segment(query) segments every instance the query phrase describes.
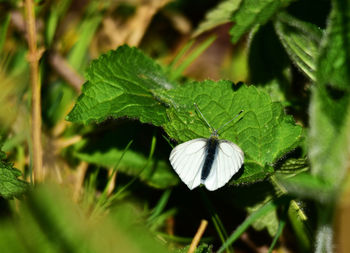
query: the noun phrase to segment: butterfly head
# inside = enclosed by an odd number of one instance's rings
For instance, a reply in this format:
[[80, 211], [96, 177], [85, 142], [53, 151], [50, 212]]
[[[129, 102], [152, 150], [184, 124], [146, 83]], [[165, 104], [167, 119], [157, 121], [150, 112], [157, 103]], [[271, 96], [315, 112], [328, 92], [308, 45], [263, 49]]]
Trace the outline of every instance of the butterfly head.
[[218, 138], [219, 136], [218, 132], [231, 122], [243, 112], [243, 110], [242, 110], [234, 117], [229, 121], [227, 122], [217, 129], [214, 129], [209, 123], [202, 113], [199, 109], [196, 103], [194, 103], [194, 105], [197, 111], [201, 116], [202, 118], [212, 131], [211, 137], [215, 137]]
[[213, 138], [218, 139], [219, 137], [218, 131], [214, 129], [212, 129], [212, 135], [211, 133], [210, 138]]

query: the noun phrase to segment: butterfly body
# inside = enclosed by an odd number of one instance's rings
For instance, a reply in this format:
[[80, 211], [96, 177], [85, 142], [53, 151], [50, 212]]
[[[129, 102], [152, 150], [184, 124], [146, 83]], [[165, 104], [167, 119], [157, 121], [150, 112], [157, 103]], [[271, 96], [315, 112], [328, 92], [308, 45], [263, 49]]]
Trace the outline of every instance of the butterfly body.
[[207, 141], [205, 149], [206, 157], [205, 155], [205, 160], [202, 168], [201, 175], [201, 180], [203, 184], [209, 174], [214, 161], [217, 154], [219, 143], [217, 136], [211, 136]]

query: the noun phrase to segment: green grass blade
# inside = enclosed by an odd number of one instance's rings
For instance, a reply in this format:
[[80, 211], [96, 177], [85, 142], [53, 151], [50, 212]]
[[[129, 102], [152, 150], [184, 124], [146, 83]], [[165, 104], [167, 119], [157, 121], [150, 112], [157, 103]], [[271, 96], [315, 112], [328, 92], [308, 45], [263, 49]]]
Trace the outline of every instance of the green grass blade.
[[0, 52], [2, 52], [3, 46], [5, 42], [8, 28], [9, 27], [10, 19], [10, 14], [6, 14], [1, 17], [0, 20]]
[[170, 73], [170, 80], [175, 80], [179, 77], [180, 77], [184, 70], [201, 54], [215, 41], [216, 37], [217, 36], [211, 36], [203, 42], [195, 49], [193, 51], [174, 71]]
[[275, 200], [271, 200], [258, 210], [250, 215], [236, 230], [232, 233], [223, 245], [222, 245], [218, 251], [218, 253], [222, 252], [238, 239], [254, 221], [258, 219], [267, 213], [275, 209], [280, 205], [289, 201], [289, 198], [283, 196]]
[[164, 226], [166, 222], [170, 217], [175, 217], [173, 216], [177, 213], [177, 209], [173, 208], [168, 210], [167, 210], [163, 212], [155, 218], [152, 222], [152, 224], [149, 223], [149, 229], [152, 231], [158, 232], [159, 229], [164, 227]]
[[152, 211], [150, 217], [149, 215], [148, 222], [151, 223], [159, 216], [164, 209], [166, 205], [167, 204], [171, 194], [171, 189], [167, 189], [162, 195], [160, 199], [155, 207]]
[[130, 182], [125, 185], [120, 189], [113, 195], [108, 198], [104, 201], [103, 206], [105, 208], [107, 207], [116, 199], [128, 188], [134, 183], [145, 170], [148, 166], [153, 157], [156, 145], [156, 138], [153, 134], [152, 140], [150, 152], [149, 156], [144, 168], [140, 170], [140, 173], [133, 178]]
[[288, 210], [290, 205], [290, 201], [288, 204], [283, 207], [283, 211], [281, 217], [277, 231], [270, 246], [268, 253], [272, 253], [272, 251], [274, 248], [278, 240], [282, 233], [286, 223], [286, 219], [288, 214]]
[[193, 45], [194, 41], [195, 40], [192, 40], [187, 43], [186, 44], [180, 51], [176, 56], [171, 62], [168, 67], [170, 68], [168, 69], [172, 69], [174, 65], [176, 65], [183, 56], [183, 55], [187, 53], [191, 46]]
[[280, 221], [276, 234], [273, 240], [269, 249], [268, 253], [272, 253], [272, 251], [276, 244], [278, 239], [280, 236], [281, 235], [286, 223], [286, 222], [284, 219]]
[[[206, 195], [203, 189], [201, 187], [200, 191], [202, 199], [208, 210], [210, 214], [211, 218], [212, 221], [222, 243], [226, 243], [225, 242], [228, 237], [228, 235], [215, 209], [211, 203], [209, 199]], [[231, 247], [227, 247], [227, 252], [233, 252], [232, 248]]]
[[101, 12], [97, 11], [99, 3], [96, 1], [90, 1], [87, 7], [87, 12], [80, 25], [77, 32], [78, 37], [77, 41], [74, 46], [70, 52], [68, 56], [68, 61], [73, 68], [78, 71], [81, 72], [84, 70], [87, 58], [89, 46], [90, 46], [93, 39], [97, 30], [101, 23], [103, 16]]
[[123, 151], [123, 152], [117, 163], [115, 165], [111, 174], [108, 179], [108, 180], [101, 197], [103, 197], [102, 196], [107, 197], [108, 193], [108, 189], [113, 179], [114, 174], [117, 172], [118, 168], [118, 167], [124, 156], [129, 149], [131, 145], [133, 142], [133, 140], [131, 140], [127, 145]]
[[124, 150], [120, 158], [114, 167], [112, 172], [102, 193], [98, 200], [94, 209], [92, 213], [92, 216], [105, 208], [103, 207], [106, 207], [105, 203], [107, 202], [108, 198], [108, 189], [110, 184], [113, 179], [113, 175], [117, 172], [117, 169], [119, 165], [125, 154], [128, 150], [133, 141], [132, 139], [127, 145]]
[[63, 0], [58, 3], [60, 4], [52, 5], [51, 4], [51, 9], [47, 19], [45, 23], [46, 23], [45, 28], [45, 38], [46, 46], [48, 47], [52, 46], [52, 42], [53, 42], [58, 25], [61, 19], [66, 13], [71, 4], [72, 0]]

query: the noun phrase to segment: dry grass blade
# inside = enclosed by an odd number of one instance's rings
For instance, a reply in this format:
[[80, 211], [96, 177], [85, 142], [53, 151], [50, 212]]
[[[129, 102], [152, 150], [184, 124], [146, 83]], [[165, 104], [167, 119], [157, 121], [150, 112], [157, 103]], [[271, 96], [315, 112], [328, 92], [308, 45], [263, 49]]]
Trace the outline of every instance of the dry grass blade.
[[188, 253], [194, 253], [198, 244], [199, 244], [201, 238], [204, 233], [205, 230], [208, 224], [209, 223], [205, 220], [202, 220], [200, 225], [191, 243], [190, 247], [188, 251]]

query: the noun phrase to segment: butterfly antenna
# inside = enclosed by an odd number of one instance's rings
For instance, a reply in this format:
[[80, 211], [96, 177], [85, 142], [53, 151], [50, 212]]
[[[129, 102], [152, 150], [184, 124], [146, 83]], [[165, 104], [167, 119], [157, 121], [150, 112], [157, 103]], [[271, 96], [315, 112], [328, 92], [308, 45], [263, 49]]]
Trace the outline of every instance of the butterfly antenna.
[[194, 105], [198, 112], [199, 112], [201, 116], [209, 127], [213, 132], [217, 132], [208, 122], [204, 116], [201, 112], [196, 103], [194, 103]]
[[227, 122], [218, 129], [217, 128], [216, 133], [218, 133], [220, 129], [221, 130], [222, 129], [236, 118], [245, 110], [241, 110], [240, 112], [229, 121]]

